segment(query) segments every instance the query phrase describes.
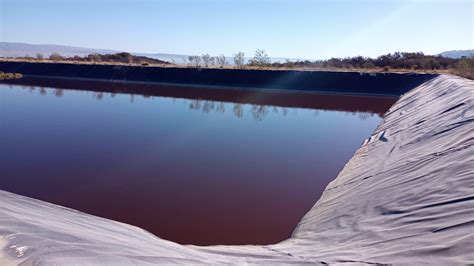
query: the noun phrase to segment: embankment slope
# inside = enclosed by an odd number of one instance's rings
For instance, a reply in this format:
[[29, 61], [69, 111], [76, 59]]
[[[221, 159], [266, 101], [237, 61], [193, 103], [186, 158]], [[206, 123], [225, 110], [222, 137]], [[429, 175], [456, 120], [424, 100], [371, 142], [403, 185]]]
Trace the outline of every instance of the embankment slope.
[[323, 92], [353, 94], [365, 94], [398, 96], [428, 80], [437, 75], [431, 74], [422, 74], [374, 73], [315, 71], [264, 70], [228, 69], [204, 68], [153, 67], [118, 65], [104, 65], [60, 63], [7, 62], [3, 60], [0, 64], [0, 71], [21, 73], [25, 76], [48, 77], [130, 82], [177, 84], [200, 86], [230, 87], [244, 89], [258, 88], [259, 91], [277, 90], [305, 92]]
[[441, 75], [421, 85], [402, 96], [391, 108], [373, 135], [365, 141], [335, 180], [329, 184], [321, 198], [300, 222], [290, 239], [277, 244], [264, 246], [214, 246], [206, 247], [184, 246], [158, 238], [136, 227], [96, 217], [54, 205], [6, 192], [0, 190], [0, 236], [5, 244], [0, 257], [14, 263], [26, 262], [40, 265], [63, 264], [108, 264], [112, 265], [170, 263], [193, 264], [288, 264], [347, 263], [366, 264], [387, 263], [414, 264], [427, 263], [448, 265], [474, 263], [474, 167], [474, 81], [447, 75]]

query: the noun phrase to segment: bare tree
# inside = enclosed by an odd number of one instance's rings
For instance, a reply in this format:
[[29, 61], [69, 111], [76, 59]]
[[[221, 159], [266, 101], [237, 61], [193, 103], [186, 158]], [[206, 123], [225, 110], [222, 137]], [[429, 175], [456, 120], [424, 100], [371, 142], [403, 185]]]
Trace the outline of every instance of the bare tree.
[[36, 54], [36, 59], [40, 61], [42, 61], [44, 58], [43, 54], [39, 53]]
[[239, 52], [235, 54], [234, 53], [233, 58], [235, 66], [239, 68], [243, 68], [245, 60], [244, 58], [244, 54], [243, 52]]
[[189, 106], [190, 109], [194, 109], [197, 110], [201, 108], [201, 101], [198, 99], [194, 99], [196, 100], [191, 100]]
[[254, 119], [259, 121], [263, 120], [263, 119], [268, 113], [268, 111], [267, 106], [261, 105], [252, 105], [252, 109], [251, 112], [253, 116]]
[[201, 57], [197, 56], [195, 56], [194, 59], [194, 61], [196, 65], [196, 67], [199, 67], [201, 62]]
[[216, 59], [216, 57], [210, 57], [209, 62], [210, 65], [213, 66], [214, 66]]
[[104, 96], [104, 93], [102, 92], [96, 92], [95, 91], [94, 96], [97, 100], [102, 100]]
[[199, 67], [200, 66], [201, 58], [200, 56], [189, 56], [188, 61], [189, 59], [190, 63], [196, 67]]
[[223, 102], [220, 102], [216, 108], [216, 112], [223, 113], [225, 112], [225, 106]]
[[254, 56], [251, 60], [250, 64], [256, 66], [265, 66], [271, 63], [271, 62], [269, 57], [264, 50], [257, 49]]
[[242, 104], [238, 103], [235, 103], [233, 107], [233, 111], [236, 117], [237, 116], [239, 118], [243, 117], [243, 114], [244, 110]]
[[202, 60], [206, 68], [207, 67], [208, 67], [210, 63], [210, 58], [212, 57], [208, 54], [203, 54], [202, 56]]
[[216, 58], [217, 63], [221, 68], [227, 65], [226, 58], [224, 55], [221, 55], [217, 57]]
[[203, 106], [203, 111], [204, 113], [208, 113], [215, 108], [214, 101], [205, 101], [204, 105]]
[[54, 95], [57, 97], [62, 97], [64, 94], [64, 90], [62, 89], [55, 89], [54, 91]]

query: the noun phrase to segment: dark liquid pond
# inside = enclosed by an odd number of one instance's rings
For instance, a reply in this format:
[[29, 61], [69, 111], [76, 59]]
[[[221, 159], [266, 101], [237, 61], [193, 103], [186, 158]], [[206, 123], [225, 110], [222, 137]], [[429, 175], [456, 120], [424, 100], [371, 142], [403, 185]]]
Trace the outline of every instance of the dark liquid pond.
[[92, 214], [139, 226], [162, 238], [186, 244], [208, 245], [213, 244], [268, 244], [287, 239], [301, 218], [315, 203], [328, 183], [334, 179], [365, 138], [369, 137], [380, 121], [380, 116], [395, 100], [386, 98], [264, 93], [188, 88], [155, 88], [156, 94], [145, 96], [105, 92], [99, 90], [124, 91], [129, 84], [118, 89], [106, 83], [92, 85], [71, 83], [68, 87], [85, 89], [89, 85], [92, 91], [0, 84], [0, 189], [62, 205]]

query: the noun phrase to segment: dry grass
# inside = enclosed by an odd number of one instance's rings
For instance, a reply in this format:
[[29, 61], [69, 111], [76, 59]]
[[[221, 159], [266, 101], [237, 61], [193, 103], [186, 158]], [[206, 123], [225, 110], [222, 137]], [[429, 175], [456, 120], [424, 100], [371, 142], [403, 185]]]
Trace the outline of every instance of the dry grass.
[[18, 73], [7, 73], [0, 71], [0, 80], [15, 79], [17, 79], [22, 78], [22, 74]]

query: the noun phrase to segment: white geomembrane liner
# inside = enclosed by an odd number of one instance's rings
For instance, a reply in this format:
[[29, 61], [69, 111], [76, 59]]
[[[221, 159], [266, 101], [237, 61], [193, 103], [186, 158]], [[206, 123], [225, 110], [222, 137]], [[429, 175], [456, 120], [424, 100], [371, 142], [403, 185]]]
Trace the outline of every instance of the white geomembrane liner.
[[320, 199], [297, 226], [291, 238], [278, 244], [263, 246], [217, 246], [201, 247], [178, 244], [161, 239], [137, 227], [93, 216], [59, 206], [6, 192], [0, 190], [0, 265], [24, 263], [33, 265], [96, 264], [104, 265], [157, 264], [314, 264], [322, 263], [357, 264], [391, 263], [406, 264], [432, 263], [445, 265], [474, 263], [474, 81], [449, 75], [441, 75], [425, 83], [402, 96], [387, 113], [373, 135], [360, 147], [335, 180], [330, 183]]

